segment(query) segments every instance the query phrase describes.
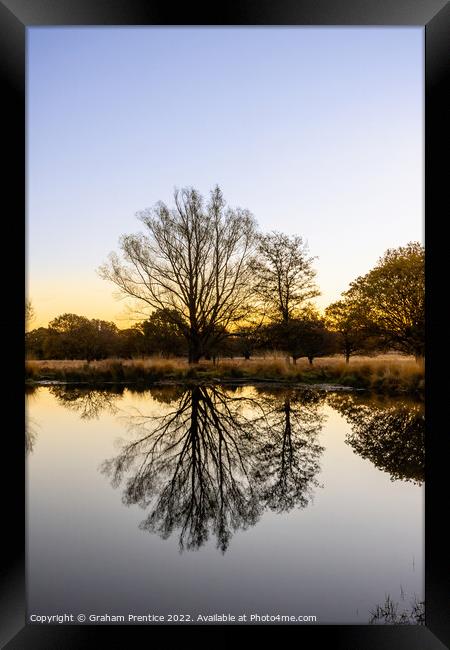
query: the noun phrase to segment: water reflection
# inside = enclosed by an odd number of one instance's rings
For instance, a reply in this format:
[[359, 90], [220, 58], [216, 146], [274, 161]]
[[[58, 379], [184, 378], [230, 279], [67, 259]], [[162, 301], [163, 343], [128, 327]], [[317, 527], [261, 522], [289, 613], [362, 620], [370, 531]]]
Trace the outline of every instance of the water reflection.
[[166, 538], [178, 530], [180, 550], [201, 548], [211, 534], [216, 538], [217, 546], [223, 553], [227, 549], [234, 531], [254, 525], [266, 507], [279, 512], [308, 505], [319, 467], [319, 457], [323, 450], [316, 439], [324, 417], [318, 412], [319, 398], [311, 393], [305, 402], [297, 396], [260, 396], [256, 399], [216, 387], [197, 386], [183, 391], [171, 410], [163, 415], [155, 416], [140, 413], [126, 416], [128, 428], [138, 436], [131, 442], [123, 443], [120, 454], [104, 463], [103, 470], [115, 486], [125, 483], [123, 500], [127, 504], [137, 504], [151, 510], [140, 527]]
[[[143, 394], [152, 396], [148, 411], [121, 412], [121, 418], [133, 439], [121, 442], [118, 454], [103, 463], [101, 469], [115, 487], [123, 486], [123, 502], [128, 505], [137, 504], [148, 511], [139, 527], [165, 538], [177, 533], [180, 550], [198, 550], [212, 535], [221, 551], [225, 553], [234, 532], [254, 525], [265, 510], [281, 513], [308, 506], [318, 482], [321, 455], [324, 449], [317, 440], [325, 418], [322, 407], [325, 400], [345, 417], [352, 427], [345, 440], [359, 456], [368, 459], [378, 468], [389, 473], [392, 480], [401, 479], [421, 484], [424, 479], [424, 404], [405, 400], [383, 400], [351, 393], [327, 393], [304, 389], [248, 389], [203, 385], [190, 387], [175, 385], [155, 388]], [[84, 387], [52, 386], [51, 393], [65, 406], [78, 412], [83, 420], [97, 418], [103, 412], [118, 414], [118, 402], [124, 391], [124, 386], [109, 386], [100, 390]], [[33, 438], [30, 432], [28, 445], [32, 450]]]
[[28, 405], [29, 401], [36, 392], [36, 387], [34, 386], [25, 385], [25, 403], [26, 407], [25, 424], [25, 454], [27, 455], [32, 452], [37, 438], [37, 427], [39, 426], [37, 421], [29, 415], [28, 409]]
[[389, 473], [392, 481], [399, 479], [420, 484], [424, 482], [425, 462], [425, 423], [423, 403], [406, 400], [385, 401], [378, 399], [361, 398], [354, 394], [330, 394], [328, 398], [332, 406], [344, 416], [352, 427], [351, 432], [347, 435], [346, 442], [361, 456], [368, 459], [378, 468]]
[[94, 389], [85, 386], [68, 388], [63, 385], [55, 385], [50, 387], [50, 391], [55, 398], [64, 406], [79, 413], [82, 420], [98, 419], [102, 412], [108, 412], [114, 415], [117, 411], [116, 401], [123, 394], [124, 386], [112, 386], [100, 389], [98, 388]]
[[[138, 611], [143, 602], [154, 613], [180, 612], [188, 602], [191, 614], [222, 612], [312, 613], [326, 624], [402, 622], [423, 610], [423, 489], [414, 484], [423, 478], [423, 436], [419, 434], [423, 407], [406, 400], [280, 388], [261, 383], [256, 386], [158, 386], [146, 391], [129, 386], [102, 385], [100, 392], [87, 386], [41, 387], [28, 396], [28, 415], [33, 417], [39, 435], [27, 460], [27, 533], [29, 540], [29, 606], [32, 611], [96, 611], [99, 602], [109, 612]], [[422, 609], [413, 608], [414, 593]], [[67, 507], [70, 503], [70, 522], [67, 526]]]
[[36, 441], [37, 436], [37, 432], [36, 428], [37, 424], [31, 417], [27, 417], [25, 425], [25, 453], [28, 454], [32, 452]]
[[260, 428], [257, 447], [255, 451], [256, 461], [255, 477], [260, 484], [260, 497], [264, 505], [277, 512], [284, 512], [296, 507], [306, 507], [311, 497], [311, 488], [317, 486], [316, 476], [320, 468], [319, 459], [323, 449], [316, 441], [325, 417], [319, 410], [323, 397], [319, 392], [305, 391], [284, 391], [280, 394], [262, 393], [258, 402], [263, 412], [263, 416], [259, 424]]

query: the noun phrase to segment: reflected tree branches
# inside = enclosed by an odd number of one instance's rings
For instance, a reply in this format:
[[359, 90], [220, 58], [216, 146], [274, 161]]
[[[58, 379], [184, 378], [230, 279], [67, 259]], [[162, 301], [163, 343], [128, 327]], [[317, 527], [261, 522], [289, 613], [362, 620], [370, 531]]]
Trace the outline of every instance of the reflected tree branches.
[[25, 453], [28, 454], [32, 452], [36, 441], [37, 436], [37, 432], [36, 428], [37, 424], [35, 420], [31, 417], [27, 417], [25, 424]]
[[319, 459], [324, 449], [317, 441], [317, 437], [322, 427], [325, 416], [318, 410], [323, 398], [320, 393], [313, 391], [284, 391], [282, 395], [267, 394], [262, 396], [264, 412], [264, 424], [261, 428], [256, 454], [258, 460], [255, 475], [260, 487], [260, 498], [267, 507], [276, 512], [284, 512], [296, 507], [301, 508], [307, 506], [312, 495], [312, 488], [318, 486], [316, 476], [320, 468]]
[[220, 550], [225, 553], [234, 531], [254, 525], [266, 508], [279, 512], [307, 505], [319, 466], [318, 458], [324, 449], [315, 441], [323, 420], [318, 411], [319, 399], [310, 398], [305, 405], [298, 396], [260, 395], [256, 398], [231, 393], [219, 387], [196, 386], [186, 390], [165, 414], [157, 416], [138, 414], [128, 416], [128, 428], [137, 438], [124, 444], [118, 456], [104, 463], [103, 468], [115, 487], [125, 482], [123, 501], [127, 504], [137, 504], [151, 510], [140, 527], [167, 539], [174, 531], [178, 531], [180, 549], [199, 549], [213, 534]]
[[[103, 463], [101, 469], [115, 488], [122, 487], [125, 505], [138, 505], [147, 512], [139, 528], [166, 538], [177, 535], [180, 550], [196, 550], [212, 538], [222, 553], [226, 551], [235, 532], [254, 526], [265, 511], [283, 513], [308, 506], [319, 483], [320, 461], [324, 448], [318, 441], [325, 417], [322, 405], [325, 400], [345, 417], [352, 427], [345, 440], [356, 453], [390, 474], [392, 480], [401, 479], [421, 483], [424, 479], [424, 416], [422, 403], [399, 400], [383, 402], [349, 393], [324, 393], [309, 389], [226, 388], [216, 385], [197, 385], [190, 387], [177, 385], [155, 387], [143, 395], [144, 408], [130, 412], [121, 411], [120, 417], [128, 431], [128, 439], [120, 441], [118, 454]], [[97, 418], [101, 412], [118, 413], [116, 401], [123, 388], [98, 390], [55, 386], [50, 389], [60, 402], [79, 413], [82, 419]]]
[[37, 428], [39, 425], [35, 419], [29, 415], [29, 401], [36, 392], [36, 387], [26, 385], [25, 388], [25, 454], [27, 455], [32, 452], [36, 441], [37, 435]]

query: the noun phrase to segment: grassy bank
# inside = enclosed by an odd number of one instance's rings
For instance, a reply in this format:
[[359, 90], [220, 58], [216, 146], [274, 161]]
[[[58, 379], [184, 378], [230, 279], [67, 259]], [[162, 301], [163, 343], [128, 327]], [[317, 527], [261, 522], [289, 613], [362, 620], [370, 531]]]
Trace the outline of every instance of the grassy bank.
[[257, 358], [246, 361], [241, 359], [223, 360], [214, 365], [206, 360], [190, 367], [184, 359], [165, 360], [157, 358], [138, 360], [126, 360], [112, 359], [87, 363], [83, 361], [26, 361], [26, 378], [28, 382], [47, 380], [96, 383], [105, 382], [124, 382], [150, 384], [161, 381], [190, 381], [241, 380], [250, 382], [267, 381], [316, 384], [321, 383], [330, 383], [369, 390], [387, 394], [422, 394], [424, 390], [424, 366], [415, 362], [412, 358], [388, 355], [382, 355], [378, 357], [353, 357], [348, 365], [339, 357], [328, 357], [315, 360], [312, 366], [305, 360], [299, 360], [295, 366], [282, 358]]

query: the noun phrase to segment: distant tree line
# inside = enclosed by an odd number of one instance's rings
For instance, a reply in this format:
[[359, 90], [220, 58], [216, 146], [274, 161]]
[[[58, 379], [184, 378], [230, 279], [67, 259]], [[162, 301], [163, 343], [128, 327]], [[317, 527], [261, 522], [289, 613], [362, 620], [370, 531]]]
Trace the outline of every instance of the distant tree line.
[[311, 364], [316, 357], [340, 353], [349, 361], [351, 355], [391, 349], [420, 358], [424, 356], [424, 248], [417, 241], [386, 252], [371, 271], [355, 280], [339, 301], [328, 306], [322, 316], [312, 302], [320, 293], [315, 281], [314, 258], [309, 256], [308, 247], [301, 237], [275, 232], [261, 234], [250, 211], [226, 206], [220, 187], [215, 187], [207, 204], [194, 188], [175, 190], [173, 209], [161, 202], [138, 214], [146, 232], [135, 235], [123, 235], [120, 244], [122, 255], [111, 253], [108, 263], [99, 268], [100, 275], [117, 286], [121, 295], [135, 300], [143, 319], [132, 328], [119, 330], [114, 323], [65, 313], [45, 327], [27, 332], [27, 353], [31, 358], [78, 359], [94, 360], [113, 356], [129, 358], [148, 355], [186, 356], [191, 364], [209, 358], [241, 356], [247, 359], [264, 351], [280, 351], [295, 360], [305, 357]]

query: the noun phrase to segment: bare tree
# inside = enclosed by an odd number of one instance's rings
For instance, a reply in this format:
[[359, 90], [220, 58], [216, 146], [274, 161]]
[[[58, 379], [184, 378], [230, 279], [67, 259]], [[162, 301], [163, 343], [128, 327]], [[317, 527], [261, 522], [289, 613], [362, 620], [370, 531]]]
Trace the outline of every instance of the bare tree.
[[30, 324], [35, 318], [35, 312], [34, 308], [30, 299], [27, 299], [25, 303], [25, 319], [26, 325]]
[[288, 323], [308, 301], [320, 294], [315, 282], [316, 271], [311, 267], [315, 258], [308, 256], [308, 246], [300, 236], [290, 236], [277, 232], [273, 232], [259, 237], [258, 255], [252, 264], [255, 275], [256, 287], [255, 291], [262, 302], [265, 310], [274, 320]]
[[251, 293], [249, 260], [254, 249], [256, 222], [248, 210], [227, 208], [220, 188], [216, 186], [206, 207], [200, 194], [193, 187], [174, 191], [175, 208], [169, 208], [161, 201], [152, 208], [137, 214], [146, 229], [146, 234], [124, 235], [121, 239], [122, 260], [115, 252], [110, 255], [109, 263], [100, 267], [100, 275], [116, 284], [122, 296], [134, 297], [150, 311], [158, 309], [166, 311], [187, 340], [189, 353], [189, 363], [198, 362], [210, 340], [216, 338], [219, 332], [225, 337], [231, 325], [241, 320], [245, 314]]

